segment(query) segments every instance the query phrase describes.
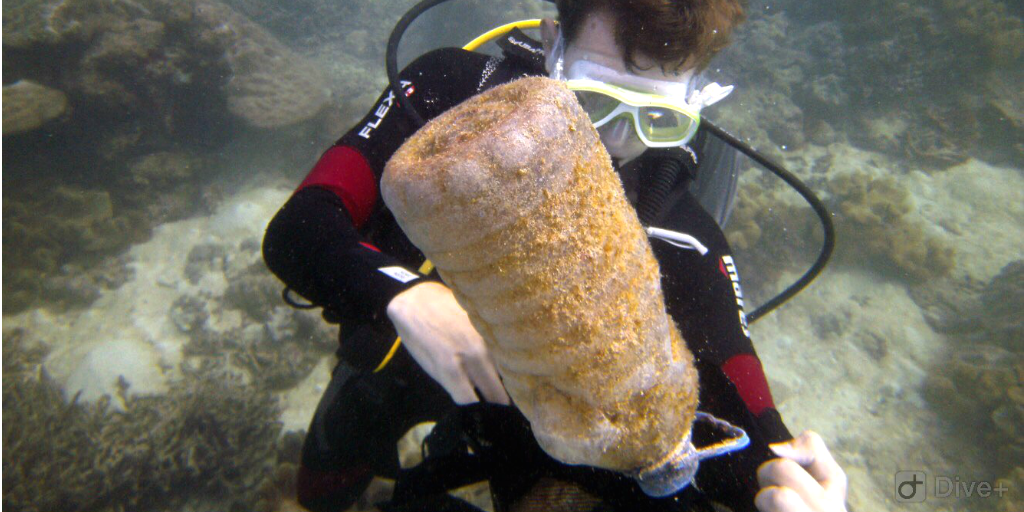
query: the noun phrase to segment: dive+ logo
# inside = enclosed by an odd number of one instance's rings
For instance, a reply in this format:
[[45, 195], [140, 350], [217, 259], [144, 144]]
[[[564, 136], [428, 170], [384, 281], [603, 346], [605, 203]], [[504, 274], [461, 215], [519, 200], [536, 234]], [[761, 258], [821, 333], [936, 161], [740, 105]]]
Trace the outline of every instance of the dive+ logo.
[[898, 503], [916, 503], [924, 501], [927, 493], [926, 484], [926, 474], [922, 471], [901, 471], [896, 473], [895, 478], [895, 501]]
[[1000, 499], [1010, 490], [1003, 481], [997, 481], [995, 485], [987, 481], [972, 481], [964, 480], [959, 477], [936, 476], [930, 481], [925, 471], [899, 471], [895, 473], [894, 500], [898, 503], [922, 503], [929, 497], [938, 498], [988, 498], [994, 495]]

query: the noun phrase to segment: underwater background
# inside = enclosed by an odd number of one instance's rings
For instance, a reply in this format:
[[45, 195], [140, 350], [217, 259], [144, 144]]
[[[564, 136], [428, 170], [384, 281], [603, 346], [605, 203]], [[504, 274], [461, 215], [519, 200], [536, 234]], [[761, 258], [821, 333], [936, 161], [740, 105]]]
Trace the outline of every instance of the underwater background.
[[[9, 0], [3, 4], [3, 505], [12, 511], [185, 510], [295, 510], [293, 482], [302, 436], [329, 375], [338, 333], [315, 313], [290, 309], [280, 299], [281, 285], [263, 265], [259, 249], [265, 225], [326, 148], [369, 110], [386, 84], [382, 56], [391, 27], [414, 2], [405, 0]], [[832, 210], [839, 238], [833, 262], [811, 287], [750, 328], [781, 413], [792, 431], [818, 430], [850, 477], [850, 510], [940, 510], [1009, 512], [1024, 510], [1024, 142], [1024, 3], [998, 0], [750, 0], [747, 21], [706, 73], [737, 90], [705, 115], [801, 176]], [[791, 282], [812, 262], [822, 238], [816, 218], [795, 192], [751, 163], [742, 176], [737, 206], [726, 228], [750, 302], [758, 305]], [[400, 64], [433, 47], [458, 45], [503, 22], [552, 14], [550, 4], [534, 1], [453, 0], [415, 22], [403, 43]], [[931, 496], [921, 504], [896, 503], [894, 489], [898, 470], [1007, 487], [1002, 496]], [[489, 509], [484, 488], [463, 494]]]

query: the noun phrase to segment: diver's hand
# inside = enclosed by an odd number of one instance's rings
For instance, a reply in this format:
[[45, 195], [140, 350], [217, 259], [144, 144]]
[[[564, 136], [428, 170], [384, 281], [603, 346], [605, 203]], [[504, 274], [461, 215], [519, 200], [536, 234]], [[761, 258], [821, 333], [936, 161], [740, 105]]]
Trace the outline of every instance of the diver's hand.
[[462, 405], [479, 401], [474, 387], [479, 390], [485, 401], [508, 405], [510, 400], [502, 384], [482, 338], [472, 325], [466, 312], [457, 302], [451, 290], [438, 282], [426, 282], [414, 286], [397, 295], [388, 305], [387, 312], [406, 348], [416, 362], [450, 394], [455, 402]]
[[757, 476], [761, 489], [755, 497], [756, 508], [762, 512], [846, 512], [847, 477], [831, 455], [821, 437], [816, 432], [806, 431], [791, 441], [770, 445], [771, 450], [781, 457], [764, 462], [758, 470]]

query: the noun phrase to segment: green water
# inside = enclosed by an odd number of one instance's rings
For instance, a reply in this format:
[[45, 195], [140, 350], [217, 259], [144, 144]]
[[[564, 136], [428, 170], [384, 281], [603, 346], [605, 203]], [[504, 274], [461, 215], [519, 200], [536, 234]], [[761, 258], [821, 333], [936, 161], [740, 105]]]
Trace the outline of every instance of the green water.
[[[266, 224], [322, 152], [370, 109], [385, 85], [382, 54], [392, 26], [412, 1], [20, 0], [3, 4], [3, 172], [3, 504], [13, 510], [289, 510], [302, 435], [328, 380], [338, 333], [315, 313], [289, 309], [280, 301], [280, 284], [264, 267], [259, 247]], [[782, 416], [794, 434], [808, 428], [821, 433], [850, 478], [850, 509], [1012, 511], [1024, 505], [1024, 366], [1020, 311], [1024, 303], [1024, 128], [1022, 7], [998, 0], [842, 1], [807, 3], [789, 1], [748, 3], [748, 19], [705, 73], [737, 91], [704, 114], [804, 179], [833, 211], [838, 237], [834, 262], [808, 290], [750, 328]], [[811, 263], [822, 240], [816, 218], [794, 192], [751, 162], [745, 162], [735, 211], [726, 229], [750, 301], [758, 305], [789, 284]], [[434, 46], [459, 45], [499, 23], [551, 14], [550, 3], [454, 0], [412, 26], [398, 55], [402, 64]], [[898, 504], [894, 489], [901, 471], [923, 471], [933, 486], [924, 504]], [[953, 480], [1008, 487], [1002, 496], [938, 492], [934, 484]], [[465, 494], [476, 503], [487, 504], [480, 488]]]

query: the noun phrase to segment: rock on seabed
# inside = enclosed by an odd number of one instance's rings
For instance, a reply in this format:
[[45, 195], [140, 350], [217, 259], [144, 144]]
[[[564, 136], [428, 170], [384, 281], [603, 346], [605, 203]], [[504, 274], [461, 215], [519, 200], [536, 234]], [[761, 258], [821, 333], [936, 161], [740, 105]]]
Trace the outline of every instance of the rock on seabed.
[[61, 116], [67, 111], [69, 106], [67, 96], [61, 91], [44, 86], [28, 80], [21, 80], [12, 84], [3, 86], [2, 93], [2, 132], [4, 136], [28, 132], [38, 129], [48, 122]]

